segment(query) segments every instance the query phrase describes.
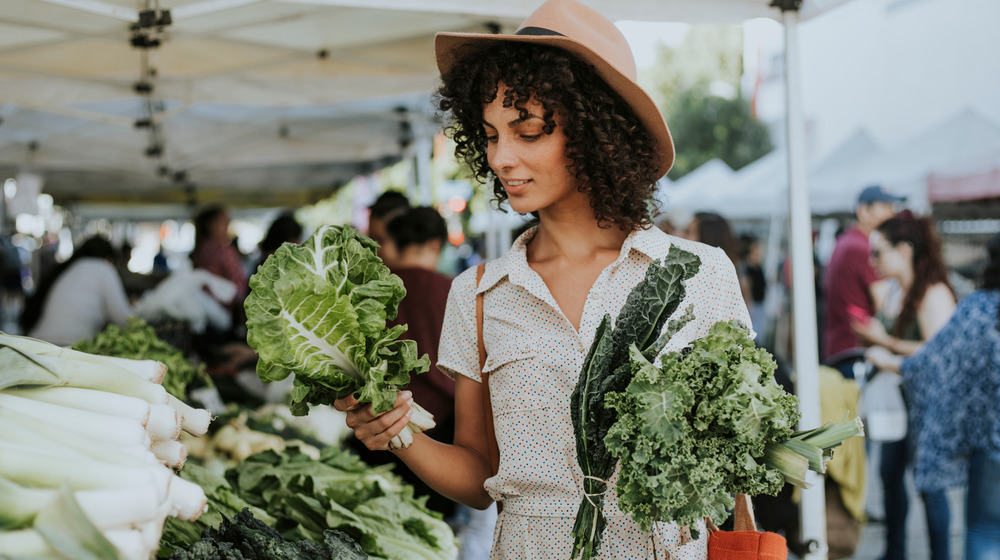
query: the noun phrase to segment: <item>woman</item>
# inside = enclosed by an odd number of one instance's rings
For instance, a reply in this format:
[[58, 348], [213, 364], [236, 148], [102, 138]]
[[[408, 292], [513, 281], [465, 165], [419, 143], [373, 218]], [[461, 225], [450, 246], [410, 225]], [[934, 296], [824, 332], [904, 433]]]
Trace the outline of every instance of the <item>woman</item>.
[[30, 336], [63, 346], [69, 346], [80, 340], [93, 337], [110, 324], [125, 326], [130, 310], [123, 283], [113, 263], [115, 253], [110, 242], [100, 236], [90, 237], [76, 249], [70, 259], [56, 267], [50, 274], [43, 278], [37, 290], [28, 300], [21, 317], [21, 328]]
[[[872, 296], [876, 312], [874, 320], [853, 323], [852, 327], [860, 339], [874, 346], [880, 346], [900, 355], [909, 356], [941, 329], [955, 310], [955, 299], [947, 279], [947, 270], [942, 259], [939, 240], [930, 217], [913, 217], [910, 212], [904, 211], [880, 225], [871, 236], [870, 242], [875, 268], [883, 280], [872, 285]], [[881, 448], [880, 474], [884, 490], [886, 525], [886, 559], [905, 559], [905, 523], [908, 507], [908, 500], [903, 476], [912, 455], [913, 440], [907, 437], [899, 441], [884, 443]], [[925, 508], [933, 560], [949, 559], [949, 509], [945, 494], [940, 491], [921, 490]]]
[[242, 257], [229, 236], [229, 216], [225, 208], [219, 205], [213, 205], [202, 210], [194, 217], [195, 235], [195, 245], [190, 257], [194, 267], [206, 270], [215, 275], [233, 282], [237, 289], [236, 295], [231, 302], [220, 302], [230, 310], [233, 320], [232, 326], [238, 330], [244, 330], [245, 320], [243, 308], [243, 302], [249, 292], [247, 277]]
[[[449, 131], [456, 142], [456, 153], [476, 177], [492, 185], [495, 197], [519, 213], [536, 215], [539, 224], [518, 237], [507, 255], [487, 264], [477, 287], [476, 270], [465, 271], [452, 284], [442, 332], [438, 368], [456, 379], [455, 438], [451, 446], [418, 435], [408, 449], [393, 451], [423, 480], [443, 494], [471, 507], [486, 508], [496, 499], [504, 505], [494, 532], [492, 558], [564, 559], [570, 556], [574, 518], [581, 499], [580, 475], [569, 410], [570, 397], [596, 329], [605, 312], [617, 316], [629, 291], [641, 280], [649, 264], [675, 245], [701, 257], [702, 271], [688, 282], [686, 302], [694, 306], [695, 319], [674, 337], [666, 350], [676, 350], [706, 333], [715, 321], [738, 319], [750, 324], [733, 266], [721, 250], [669, 236], [651, 226], [650, 208], [656, 180], [666, 174], [674, 158], [669, 132], [655, 104], [635, 82], [635, 65], [626, 40], [611, 22], [575, 0], [548, 0], [512, 35], [439, 34], [436, 45], [443, 84], [438, 91], [438, 105], [452, 117]], [[673, 523], [661, 523], [648, 535], [616, 507], [613, 487], [607, 497], [608, 526], [603, 537], [602, 558], [665, 558], [705, 560], [708, 532], [682, 546], [682, 529]], [[404, 391], [393, 410], [376, 418], [350, 396], [336, 401], [356, 435], [369, 449], [383, 449], [409, 419], [411, 395]], [[490, 374], [489, 393], [500, 456], [499, 473], [491, 473], [481, 372]], [[484, 293], [485, 369], [479, 365], [475, 293]]]
[[980, 290], [964, 298], [947, 324], [913, 356], [905, 359], [880, 347], [871, 349], [868, 356], [877, 366], [902, 373], [912, 415], [925, 419], [915, 435], [917, 441], [914, 474], [918, 488], [939, 490], [967, 484], [966, 503], [965, 560], [994, 560], [1000, 557], [1000, 234], [995, 234], [987, 244], [988, 261], [982, 277]]

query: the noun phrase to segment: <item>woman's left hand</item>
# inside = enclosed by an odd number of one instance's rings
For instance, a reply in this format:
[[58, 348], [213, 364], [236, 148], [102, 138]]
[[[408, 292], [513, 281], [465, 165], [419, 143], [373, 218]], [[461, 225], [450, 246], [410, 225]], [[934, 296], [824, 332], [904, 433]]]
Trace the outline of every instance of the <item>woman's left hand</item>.
[[851, 325], [852, 330], [862, 341], [872, 345], [876, 345], [889, 346], [888, 342], [889, 336], [883, 324], [879, 320], [870, 319], [866, 322], [852, 320]]

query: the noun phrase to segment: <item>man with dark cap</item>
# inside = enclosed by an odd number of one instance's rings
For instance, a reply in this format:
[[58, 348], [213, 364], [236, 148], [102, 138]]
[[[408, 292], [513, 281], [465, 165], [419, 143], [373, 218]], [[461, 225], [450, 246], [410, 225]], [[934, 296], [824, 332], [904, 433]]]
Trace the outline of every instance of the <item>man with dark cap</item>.
[[[882, 186], [874, 185], [861, 190], [856, 207], [857, 222], [837, 238], [833, 253], [825, 270], [823, 285], [825, 304], [823, 343], [823, 360], [836, 367], [847, 377], [854, 377], [853, 366], [856, 359], [849, 359], [852, 351], [862, 345], [851, 330], [851, 321], [871, 317], [875, 311], [869, 287], [879, 279], [870, 261], [869, 235], [880, 225], [895, 214], [897, 205], [906, 198], [888, 193]], [[859, 352], [857, 359], [864, 358]]]
[[387, 231], [387, 225], [394, 218], [406, 213], [410, 208], [410, 204], [404, 193], [389, 190], [383, 193], [369, 208], [370, 210], [367, 235], [381, 246], [377, 254], [387, 266], [393, 267], [398, 259], [398, 253]]

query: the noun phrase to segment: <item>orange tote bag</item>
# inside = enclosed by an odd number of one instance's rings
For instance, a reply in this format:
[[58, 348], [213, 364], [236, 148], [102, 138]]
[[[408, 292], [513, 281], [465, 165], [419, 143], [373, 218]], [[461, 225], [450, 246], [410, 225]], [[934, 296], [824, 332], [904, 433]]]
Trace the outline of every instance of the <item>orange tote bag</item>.
[[720, 531], [711, 524], [708, 548], [708, 560], [787, 560], [788, 549], [785, 538], [775, 532], [757, 532], [749, 496], [738, 493], [734, 513], [734, 531]]

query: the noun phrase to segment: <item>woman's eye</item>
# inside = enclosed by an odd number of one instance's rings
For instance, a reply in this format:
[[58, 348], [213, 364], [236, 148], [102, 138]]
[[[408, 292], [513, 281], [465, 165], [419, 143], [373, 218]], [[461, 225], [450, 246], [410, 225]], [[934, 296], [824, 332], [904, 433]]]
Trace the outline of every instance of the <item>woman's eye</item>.
[[486, 139], [488, 143], [494, 143], [497, 141], [498, 137], [499, 136], [493, 135], [495, 136], [486, 136]]
[[541, 136], [541, 134], [536, 134], [538, 135], [521, 135], [521, 138], [526, 141], [531, 142], [538, 140]]

